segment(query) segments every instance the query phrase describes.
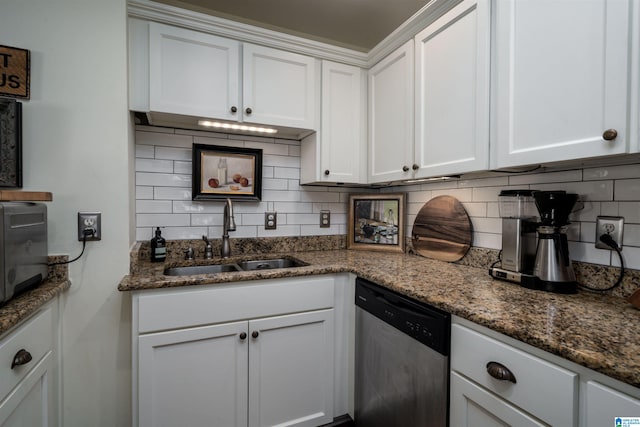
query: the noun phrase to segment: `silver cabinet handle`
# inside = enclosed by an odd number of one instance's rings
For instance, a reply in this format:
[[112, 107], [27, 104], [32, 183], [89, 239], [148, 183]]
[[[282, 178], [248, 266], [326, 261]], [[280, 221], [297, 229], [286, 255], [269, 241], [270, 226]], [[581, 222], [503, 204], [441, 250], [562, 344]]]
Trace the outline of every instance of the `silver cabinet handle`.
[[20, 349], [16, 354], [13, 359], [11, 366], [11, 369], [14, 369], [14, 367], [24, 365], [28, 363], [32, 360], [32, 356], [29, 352], [24, 349]]
[[509, 381], [515, 384], [517, 382], [515, 377], [513, 373], [505, 366], [500, 363], [494, 361], [490, 361], [492, 362], [487, 363], [486, 368], [489, 375], [496, 379], [503, 381]]

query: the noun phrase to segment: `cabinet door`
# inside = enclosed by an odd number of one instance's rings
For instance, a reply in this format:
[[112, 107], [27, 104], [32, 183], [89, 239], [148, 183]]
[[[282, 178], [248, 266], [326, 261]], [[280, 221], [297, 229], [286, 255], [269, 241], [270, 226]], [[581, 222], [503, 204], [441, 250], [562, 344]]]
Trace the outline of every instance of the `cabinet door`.
[[614, 422], [615, 418], [620, 417], [631, 417], [638, 418], [640, 415], [640, 400], [634, 398], [590, 380], [586, 385], [586, 420], [585, 427], [590, 427], [613, 426], [618, 424]]
[[247, 321], [226, 324], [158, 333], [140, 336], [138, 341], [139, 351], [138, 373], [139, 395], [139, 427], [212, 426], [247, 427], [247, 410], [248, 354]]
[[50, 351], [40, 361], [0, 404], [0, 427], [7, 427], [53, 427], [57, 426], [56, 412], [55, 407], [56, 403], [55, 399], [56, 393], [52, 376], [54, 367], [54, 353]]
[[281, 425], [304, 427], [313, 427], [333, 421], [333, 335], [333, 309], [249, 321], [250, 340], [249, 427]]
[[201, 117], [237, 120], [239, 113], [231, 111], [233, 107], [240, 108], [239, 101], [239, 42], [198, 32], [155, 23], [149, 23], [149, 83], [150, 87], [149, 100], [151, 111], [197, 116]]
[[320, 136], [321, 162], [321, 180], [331, 182], [356, 183], [366, 183], [366, 178], [363, 173], [366, 167], [365, 117], [366, 111], [366, 102], [363, 72], [360, 68], [323, 60], [322, 69], [322, 124]]
[[[495, 88], [491, 139], [496, 144], [492, 159], [492, 168], [498, 168], [624, 153], [627, 149], [628, 61], [630, 0], [600, 0], [578, 1], [554, 0], [498, 0], [495, 4], [495, 43], [494, 47], [495, 71], [492, 82]], [[616, 129], [617, 137], [608, 141], [604, 134], [607, 129]]]
[[243, 44], [243, 121], [250, 122], [315, 130], [319, 87], [318, 82], [319, 76], [316, 69], [318, 65], [317, 61], [311, 57], [250, 44]]
[[534, 418], [499, 398], [488, 391], [454, 372], [452, 372], [450, 386], [450, 425], [458, 427], [506, 427], [510, 426], [527, 427], [544, 427], [548, 425]]
[[445, 15], [416, 36], [415, 43], [416, 100], [414, 161], [419, 167], [415, 174], [416, 178], [460, 173], [488, 169], [489, 150], [490, 9], [488, 0], [466, 0]]
[[413, 151], [414, 57], [413, 40], [411, 40], [370, 69], [368, 78], [369, 98], [369, 183], [376, 183], [395, 180], [408, 179], [412, 177]]

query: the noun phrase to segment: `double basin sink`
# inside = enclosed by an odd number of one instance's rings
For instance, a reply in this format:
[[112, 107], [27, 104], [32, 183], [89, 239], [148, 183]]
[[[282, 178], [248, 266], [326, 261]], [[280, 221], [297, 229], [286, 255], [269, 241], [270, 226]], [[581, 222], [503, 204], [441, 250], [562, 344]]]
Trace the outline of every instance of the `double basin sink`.
[[289, 258], [277, 258], [275, 259], [261, 259], [240, 261], [235, 263], [223, 264], [201, 265], [187, 266], [169, 267], [164, 270], [164, 275], [171, 276], [179, 276], [205, 274], [213, 274], [226, 272], [249, 271], [277, 269], [299, 267], [309, 265], [297, 259]]

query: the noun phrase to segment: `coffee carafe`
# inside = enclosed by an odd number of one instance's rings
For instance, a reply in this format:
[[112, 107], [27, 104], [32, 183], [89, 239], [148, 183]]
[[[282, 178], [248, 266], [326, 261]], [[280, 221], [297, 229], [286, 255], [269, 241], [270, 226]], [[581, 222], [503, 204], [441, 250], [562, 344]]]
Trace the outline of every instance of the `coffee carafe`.
[[540, 216], [540, 223], [537, 229], [538, 239], [533, 274], [538, 279], [536, 288], [557, 293], [577, 293], [577, 283], [569, 255], [567, 236], [567, 231], [569, 222], [568, 218], [578, 198], [577, 194], [567, 193], [563, 191], [533, 191], [533, 197]]

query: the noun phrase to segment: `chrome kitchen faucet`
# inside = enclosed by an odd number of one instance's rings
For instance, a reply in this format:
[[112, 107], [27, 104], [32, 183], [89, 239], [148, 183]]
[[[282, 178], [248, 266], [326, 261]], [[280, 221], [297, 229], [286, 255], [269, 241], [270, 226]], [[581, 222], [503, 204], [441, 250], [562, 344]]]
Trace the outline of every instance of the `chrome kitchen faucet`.
[[223, 232], [222, 238], [221, 257], [223, 258], [227, 258], [231, 255], [231, 250], [228, 231], [236, 231], [236, 226], [233, 211], [233, 204], [231, 199], [227, 198], [226, 203], [224, 209]]

